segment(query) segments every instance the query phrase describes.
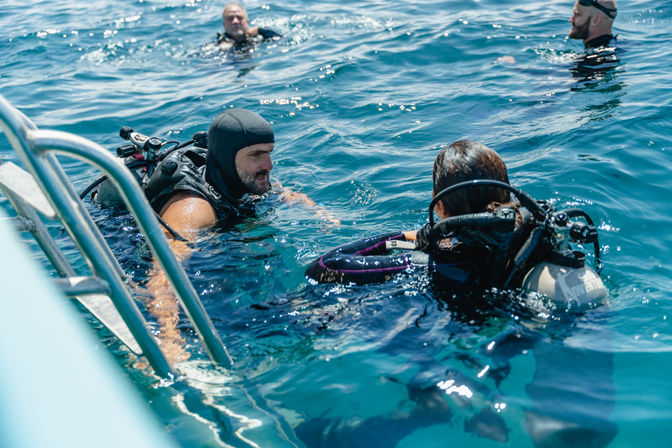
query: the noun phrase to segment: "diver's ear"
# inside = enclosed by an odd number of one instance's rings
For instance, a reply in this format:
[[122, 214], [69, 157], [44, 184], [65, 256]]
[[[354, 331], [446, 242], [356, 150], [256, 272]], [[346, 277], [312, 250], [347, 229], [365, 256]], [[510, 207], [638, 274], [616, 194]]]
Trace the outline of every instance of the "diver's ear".
[[600, 14], [599, 12], [595, 14], [593, 20], [592, 19], [593, 25], [599, 25], [602, 21], [602, 15], [604, 14]]
[[444, 219], [448, 217], [448, 214], [442, 201], [440, 199], [436, 204], [434, 208], [434, 212], [440, 217], [438, 218]]

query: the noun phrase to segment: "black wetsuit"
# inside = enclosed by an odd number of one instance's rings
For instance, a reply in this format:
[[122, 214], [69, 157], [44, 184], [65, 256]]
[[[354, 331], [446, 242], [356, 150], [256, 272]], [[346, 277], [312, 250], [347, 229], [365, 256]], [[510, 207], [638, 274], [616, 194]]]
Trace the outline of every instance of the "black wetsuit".
[[215, 211], [219, 223], [230, 221], [240, 218], [254, 215], [254, 208], [250, 201], [237, 200], [227, 191], [215, 188], [207, 182], [205, 174], [207, 149], [191, 146], [174, 151], [161, 161], [152, 175], [144, 189], [147, 197], [155, 211], [159, 214], [169, 199], [179, 192], [191, 193], [208, 201]]
[[606, 34], [595, 38], [585, 43], [585, 48], [587, 49], [592, 48], [596, 48], [609, 46], [612, 40], [616, 40], [616, 36], [610, 34]]
[[[221, 33], [217, 32], [217, 43], [228, 42], [235, 44], [235, 46], [241, 46], [249, 43], [250, 39], [248, 36], [244, 41], [238, 42], [231, 36], [226, 33]], [[282, 35], [272, 30], [259, 27], [258, 30], [258, 35], [262, 37], [263, 40], [278, 38], [282, 38]]]
[[574, 77], [586, 80], [602, 79], [617, 66], [620, 61], [618, 57], [619, 49], [614, 48], [614, 43], [616, 40], [616, 36], [609, 34], [604, 34], [585, 43], [586, 52], [579, 57], [571, 71]]
[[[429, 265], [433, 282], [438, 290], [456, 292], [477, 289], [483, 290], [493, 287], [501, 287], [508, 281], [507, 287], [518, 287], [522, 281], [521, 275], [516, 275], [510, 279], [505, 274], [508, 265], [529, 235], [530, 228], [515, 231], [511, 229], [496, 229], [482, 230], [465, 228], [453, 232], [440, 242], [437, 248], [429, 252]], [[537, 262], [536, 258], [525, 263], [529, 266]]]

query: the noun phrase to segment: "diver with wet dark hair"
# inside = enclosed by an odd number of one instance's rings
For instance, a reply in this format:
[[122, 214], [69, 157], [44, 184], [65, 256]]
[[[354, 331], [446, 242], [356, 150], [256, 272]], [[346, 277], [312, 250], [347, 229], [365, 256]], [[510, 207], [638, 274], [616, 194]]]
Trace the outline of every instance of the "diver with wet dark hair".
[[[419, 318], [394, 335], [398, 347], [417, 347], [417, 374], [408, 382], [404, 374], [386, 379], [406, 385], [408, 397], [387, 414], [364, 418], [322, 416], [302, 422], [295, 431], [307, 446], [331, 447], [350, 446], [395, 446], [414, 432], [430, 426], [463, 424], [465, 432], [501, 443], [512, 443], [509, 419], [505, 418], [506, 395], [499, 386], [511, 371], [511, 359], [530, 352], [535, 356], [534, 379], [525, 386], [531, 400], [526, 409], [525, 426], [535, 447], [551, 448], [568, 446], [605, 448], [616, 435], [618, 427], [608, 418], [614, 407], [613, 364], [611, 353], [558, 344], [546, 332], [566, 339], [572, 335], [573, 314], [564, 311], [582, 311], [606, 302], [607, 291], [596, 272], [585, 265], [585, 254], [570, 247], [570, 242], [593, 246], [598, 267], [599, 251], [596, 231], [588, 215], [578, 209], [555, 210], [547, 201], [537, 201], [510, 185], [506, 165], [495, 151], [475, 141], [461, 140], [441, 148], [434, 162], [432, 200], [429, 206], [429, 222], [418, 231], [396, 232], [369, 237], [334, 249], [311, 263], [305, 274], [313, 281], [362, 284], [386, 281], [410, 269], [430, 271], [433, 296], [438, 298], [460, 329], [491, 332], [489, 326], [497, 315], [511, 327], [482, 347], [464, 343], [454, 355], [442, 351], [441, 359], [425, 356], [421, 342], [436, 325], [423, 326]], [[545, 312], [561, 312], [553, 320], [519, 319], [541, 303]], [[594, 384], [583, 375], [584, 370], [565, 371], [557, 366], [567, 359], [590, 370], [598, 381]], [[553, 385], [564, 383], [579, 385], [569, 393]], [[473, 378], [453, 367], [460, 364], [477, 375]], [[589, 400], [594, 414], [584, 415], [581, 407]], [[507, 290], [517, 288], [538, 293], [529, 295]], [[536, 300], [539, 294], [548, 297], [550, 302]]]
[[248, 16], [246, 11], [238, 2], [230, 2], [225, 7], [222, 14], [224, 33], [218, 33], [217, 40], [217, 44], [223, 48], [228, 48], [241, 49], [255, 40], [259, 39], [263, 40], [280, 39], [282, 35], [272, 30], [259, 27], [249, 27]]
[[[486, 271], [496, 267], [487, 265], [492, 248], [480, 241], [479, 229], [474, 233], [457, 228], [446, 238], [431, 242], [430, 227], [426, 226], [418, 232], [405, 232], [406, 239], [418, 241], [420, 247], [433, 253], [433, 265], [440, 279], [442, 289], [453, 290], [462, 286], [480, 284], [484, 286], [493, 281], [486, 278], [494, 276]], [[446, 189], [463, 182], [484, 179], [497, 181], [509, 185], [508, 172], [503, 161], [495, 151], [484, 145], [470, 140], [461, 140], [441, 149], [436, 157], [433, 168], [433, 184], [432, 197], [436, 199], [438, 194]], [[511, 196], [509, 190], [495, 187], [476, 186], [456, 191], [448, 196], [436, 200], [433, 211], [442, 220], [452, 217], [501, 210], [515, 211], [517, 204], [510, 204]], [[498, 238], [498, 232], [491, 232], [490, 238]], [[498, 244], [507, 244], [503, 241]]]
[[[584, 305], [601, 303], [606, 297], [606, 289], [596, 272], [585, 264], [586, 254], [573, 248], [570, 243], [593, 244], [595, 260], [599, 267], [599, 249], [596, 230], [589, 216], [579, 209], [555, 210], [547, 201], [537, 201], [509, 184], [506, 166], [495, 151], [479, 143], [467, 140], [461, 140], [441, 149], [435, 160], [433, 175], [433, 198], [429, 207], [429, 222], [418, 231], [395, 232], [369, 237], [337, 248], [320, 257], [308, 266], [305, 274], [313, 281], [364, 284], [390, 280], [395, 275], [414, 267], [427, 267], [436, 290], [452, 294], [462, 291], [521, 288], [538, 292], [560, 303]], [[512, 194], [518, 199], [512, 202]], [[440, 218], [436, 222], [434, 212]]]

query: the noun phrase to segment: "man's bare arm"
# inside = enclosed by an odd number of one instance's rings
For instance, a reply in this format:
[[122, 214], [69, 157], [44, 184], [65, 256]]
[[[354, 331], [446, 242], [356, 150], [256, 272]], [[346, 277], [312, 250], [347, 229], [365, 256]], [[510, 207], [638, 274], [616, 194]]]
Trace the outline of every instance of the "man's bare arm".
[[283, 187], [279, 183], [275, 187], [281, 188], [282, 192], [279, 199], [286, 201], [289, 205], [300, 204], [305, 205], [314, 209], [317, 216], [325, 220], [330, 223], [328, 227], [337, 226], [341, 226], [341, 221], [330, 211], [316, 203], [304, 193], [296, 192]]
[[[169, 362], [183, 361], [189, 358], [189, 354], [185, 349], [186, 342], [178, 329], [179, 315], [179, 307], [177, 299], [164, 271], [155, 263], [148, 277], [147, 287], [152, 297], [147, 305], [150, 313], [157, 321], [159, 325], [159, 332], [158, 336], [163, 350]], [[176, 256], [181, 262], [189, 258], [193, 251], [188, 243], [197, 237], [199, 230], [213, 226], [216, 222], [216, 215], [211, 205], [204, 199], [192, 194], [178, 193], [161, 209], [161, 216], [168, 225], [187, 241], [181, 241], [174, 239], [166, 232], [171, 246]]]

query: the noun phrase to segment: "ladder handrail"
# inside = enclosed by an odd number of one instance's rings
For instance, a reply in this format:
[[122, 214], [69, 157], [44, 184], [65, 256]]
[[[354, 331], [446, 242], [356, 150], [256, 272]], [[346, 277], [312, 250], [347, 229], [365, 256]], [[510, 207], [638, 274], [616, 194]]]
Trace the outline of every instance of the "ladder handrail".
[[86, 216], [90, 221], [90, 215], [76, 194], [55, 158], [55, 152], [85, 161], [103, 171], [118, 189], [120, 194], [144, 235], [152, 251], [165, 272], [176, 293], [179, 300], [213, 361], [227, 369], [233, 363], [182, 266], [175, 256], [158, 221], [137, 182], [126, 168], [118, 164], [113, 156], [102, 147], [85, 138], [59, 131], [39, 130], [21, 113], [14, 108], [0, 94], [0, 127], [59, 215], [64, 226], [80, 249], [95, 274], [101, 276], [110, 286], [114, 303], [139, 343], [148, 359], [159, 375], [166, 376], [172, 373], [168, 364], [152, 336], [142, 315], [139, 311], [115, 265], [116, 261], [99, 255], [112, 252], [100, 235], [97, 239], [98, 228], [87, 224]]
[[145, 320], [133, 299], [117, 268], [116, 257], [113, 262], [109, 256], [109, 248], [103, 249], [104, 240], [95, 236], [99, 231], [95, 225], [89, 225], [82, 214], [83, 206], [80, 201], [74, 201], [65, 190], [72, 189], [71, 183], [62, 184], [61, 178], [53, 168], [58, 162], [44, 160], [43, 155], [35, 152], [31, 134], [39, 131], [26, 124], [25, 116], [19, 113], [0, 95], [0, 126], [27, 169], [32, 175], [87, 263], [95, 275], [99, 276], [109, 284], [111, 289], [110, 297], [150, 364], [157, 374], [163, 377], [174, 375], [170, 366], [149, 329]]
[[134, 216], [139, 227], [145, 236], [149, 245], [174, 288], [183, 307], [211, 356], [215, 362], [228, 368], [231, 364], [231, 360], [188, 276], [175, 256], [156, 217], [139, 185], [127, 168], [119, 164], [113, 156], [103, 148], [87, 139], [60, 131], [32, 131], [35, 144], [35, 149], [45, 154], [50, 151], [72, 156], [90, 163], [101, 169], [116, 186], [130, 211]]
[[[118, 275], [121, 279], [125, 279], [126, 275], [105, 240], [84, 206], [80, 201], [66, 174], [54, 156], [50, 154], [46, 156], [46, 161], [59, 179], [65, 190], [68, 194], [71, 202], [75, 204], [79, 211], [83, 221], [92, 231], [92, 237], [96, 239], [100, 249], [110, 261]], [[11, 112], [14, 114], [13, 119], [14, 131], [17, 132], [17, 127], [22, 131], [38, 131], [37, 127], [27, 116], [7, 102], [7, 112]], [[27, 154], [22, 154], [15, 145], [12, 145], [26, 163], [26, 159], [31, 157]], [[45, 188], [40, 179], [35, 177], [33, 172], [36, 183], [40, 184], [40, 189], [44, 192]], [[85, 256], [85, 260], [91, 269], [94, 270], [89, 260]], [[28, 139], [28, 132], [19, 134]], [[81, 253], [83, 251], [83, 247], [78, 247]], [[0, 101], [4, 99], [0, 94]], [[78, 240], [74, 243], [78, 246]], [[0, 108], [1, 113], [4, 108]]]

